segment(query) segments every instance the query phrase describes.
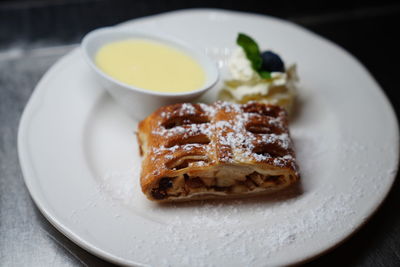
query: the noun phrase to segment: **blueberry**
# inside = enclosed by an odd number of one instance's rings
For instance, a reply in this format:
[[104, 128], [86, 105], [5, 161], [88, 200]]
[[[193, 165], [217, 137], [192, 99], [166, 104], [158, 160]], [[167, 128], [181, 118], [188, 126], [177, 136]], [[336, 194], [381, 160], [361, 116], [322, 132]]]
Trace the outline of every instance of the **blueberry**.
[[285, 69], [284, 64], [284, 63], [280, 57], [276, 54], [271, 51], [266, 51], [261, 54], [262, 60], [262, 65], [261, 69], [265, 71], [272, 72], [284, 72]]

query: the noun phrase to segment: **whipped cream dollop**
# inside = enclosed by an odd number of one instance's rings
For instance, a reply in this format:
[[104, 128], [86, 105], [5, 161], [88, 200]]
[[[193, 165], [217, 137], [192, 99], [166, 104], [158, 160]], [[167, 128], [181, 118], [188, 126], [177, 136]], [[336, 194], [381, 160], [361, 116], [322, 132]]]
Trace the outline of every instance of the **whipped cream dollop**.
[[228, 63], [228, 67], [231, 75], [233, 79], [238, 80], [245, 81], [249, 81], [253, 79], [258, 75], [253, 69], [251, 65], [251, 63], [247, 58], [244, 51], [241, 47], [237, 47], [233, 52]]
[[226, 80], [223, 88], [220, 93], [220, 99], [238, 103], [245, 103], [249, 101], [257, 101], [281, 106], [290, 112], [293, 104], [298, 80], [296, 65], [293, 64], [286, 68], [285, 72], [271, 72], [271, 78], [267, 79], [261, 78], [257, 72], [252, 68], [251, 63], [247, 58], [244, 51], [241, 47], [237, 47], [233, 52], [228, 63], [228, 67], [231, 78], [230, 80]]

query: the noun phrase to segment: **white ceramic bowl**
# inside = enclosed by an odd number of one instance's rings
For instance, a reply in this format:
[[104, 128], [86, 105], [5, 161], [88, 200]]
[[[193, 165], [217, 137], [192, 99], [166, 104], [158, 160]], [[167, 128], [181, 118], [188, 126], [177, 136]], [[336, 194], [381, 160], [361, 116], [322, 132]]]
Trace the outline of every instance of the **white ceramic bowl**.
[[[218, 80], [219, 74], [216, 64], [203, 53], [192, 48], [187, 44], [183, 42], [161, 34], [154, 35], [142, 32], [124, 31], [110, 27], [95, 30], [87, 34], [83, 39], [81, 44], [81, 48], [89, 65], [90, 65], [100, 83], [125, 110], [133, 117], [137, 119], [142, 119], [158, 108], [165, 105], [182, 102], [188, 102], [193, 100], [214, 86]], [[98, 50], [104, 45], [112, 42], [124, 40], [133, 38], [138, 38], [156, 41], [179, 49], [193, 57], [203, 68], [206, 74], [206, 80], [203, 86], [196, 90], [179, 93], [166, 93], [156, 92], [129, 85], [115, 79], [104, 72], [95, 64], [95, 57]]]

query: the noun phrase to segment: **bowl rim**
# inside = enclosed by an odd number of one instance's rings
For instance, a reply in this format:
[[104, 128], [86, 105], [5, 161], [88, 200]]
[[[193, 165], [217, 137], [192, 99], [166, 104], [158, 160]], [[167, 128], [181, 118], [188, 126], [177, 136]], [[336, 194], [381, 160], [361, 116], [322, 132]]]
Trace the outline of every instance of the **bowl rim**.
[[[82, 39], [80, 47], [83, 52], [85, 60], [96, 73], [111, 82], [131, 91], [150, 95], [168, 97], [181, 97], [199, 94], [210, 89], [219, 81], [220, 75], [217, 65], [212, 59], [203, 52], [199, 51], [191, 46], [191, 45], [175, 37], [161, 33], [150, 33], [142, 31], [136, 31], [138, 30], [131, 31], [124, 29], [119, 29], [116, 27], [101, 27], [103, 28], [98, 28], [87, 33]], [[94, 61], [92, 56], [90, 54], [89, 45], [93, 40], [96, 37], [104, 35], [105, 36], [117, 33], [124, 34], [131, 37], [116, 38], [122, 40], [126, 40], [132, 38], [138, 37], [162, 43], [176, 48], [194, 58], [203, 68], [206, 73], [206, 81], [204, 85], [197, 89], [183, 92], [159, 92], [127, 84], [114, 78], [99, 68]], [[113, 42], [112, 40], [108, 41], [104, 41], [104, 45]], [[196, 60], [202, 57], [202, 61]], [[211, 73], [211, 75], [207, 75], [207, 73]], [[92, 52], [96, 53], [98, 50]]]

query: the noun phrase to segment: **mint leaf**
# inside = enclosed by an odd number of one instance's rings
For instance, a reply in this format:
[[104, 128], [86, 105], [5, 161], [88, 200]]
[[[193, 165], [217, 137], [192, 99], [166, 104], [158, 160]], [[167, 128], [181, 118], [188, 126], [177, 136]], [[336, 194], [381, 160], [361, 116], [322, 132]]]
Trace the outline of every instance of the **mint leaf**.
[[236, 42], [244, 51], [247, 58], [251, 63], [252, 68], [259, 74], [261, 78], [266, 79], [271, 79], [271, 75], [269, 71], [261, 70], [262, 64], [262, 59], [260, 50], [258, 44], [249, 36], [245, 34], [239, 32]]
[[258, 71], [261, 67], [262, 63], [262, 59], [261, 57], [259, 48], [257, 43], [250, 37], [242, 33], [239, 33], [236, 42], [238, 45], [242, 47], [246, 55], [246, 56], [250, 61], [254, 70], [258, 72]]
[[270, 79], [271, 77], [271, 73], [267, 71], [262, 70], [258, 71], [258, 72], [261, 78], [266, 79]]

